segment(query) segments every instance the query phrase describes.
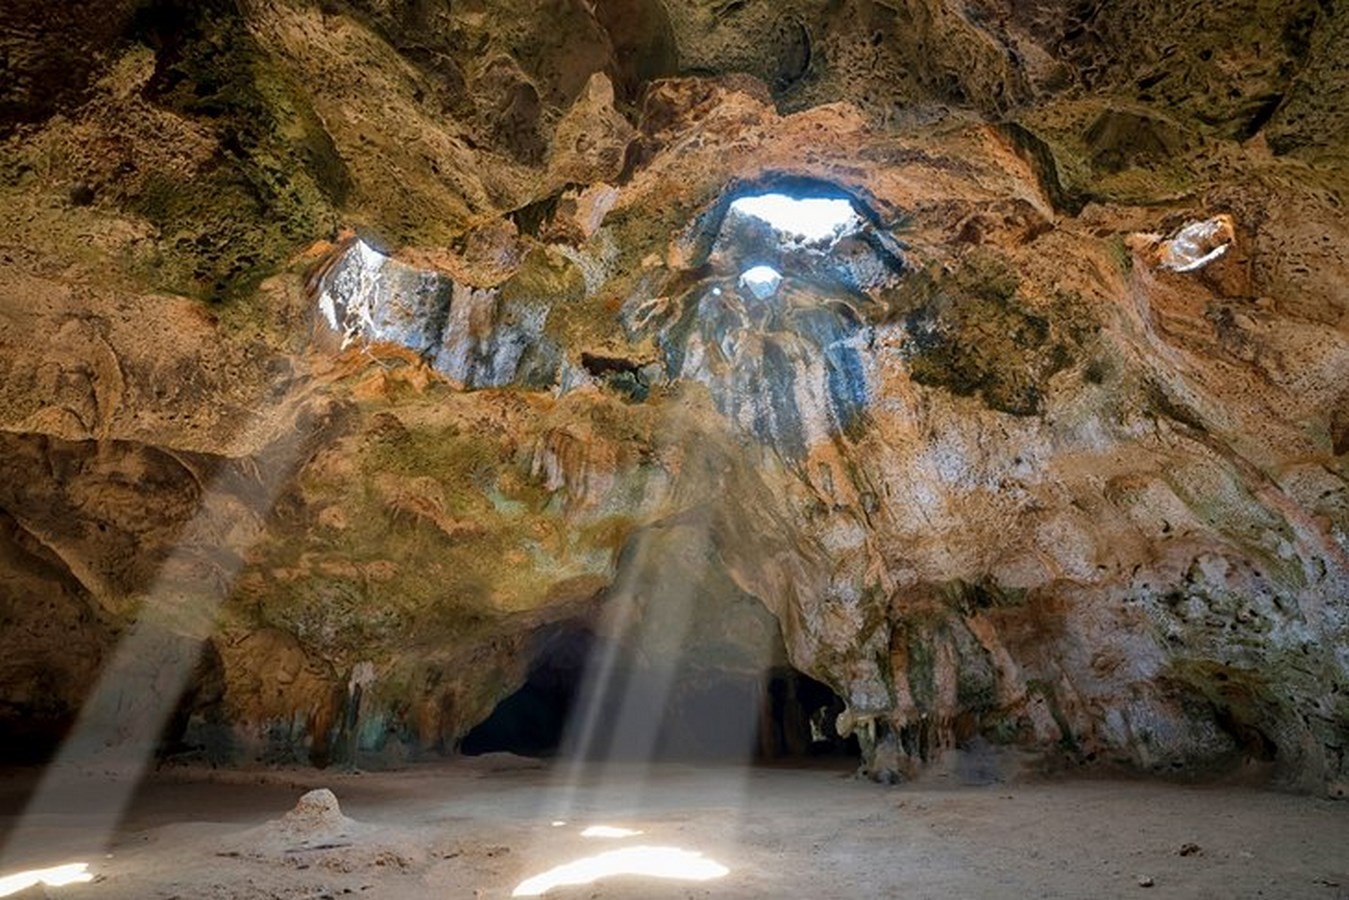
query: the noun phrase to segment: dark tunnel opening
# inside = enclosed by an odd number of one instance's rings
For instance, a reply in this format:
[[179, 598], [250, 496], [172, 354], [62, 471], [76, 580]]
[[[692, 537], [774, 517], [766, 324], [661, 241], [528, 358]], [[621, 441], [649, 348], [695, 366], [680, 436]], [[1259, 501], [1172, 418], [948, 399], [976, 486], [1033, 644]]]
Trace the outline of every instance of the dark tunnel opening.
[[789, 667], [771, 670], [767, 681], [765, 702], [761, 705], [758, 752], [759, 758], [768, 760], [830, 757], [860, 759], [861, 751], [857, 736], [851, 735], [846, 738], [839, 735], [836, 724], [838, 717], [845, 709], [844, 701], [827, 685]]
[[593, 632], [586, 628], [574, 625], [551, 628], [536, 642], [524, 684], [516, 691], [499, 702], [489, 717], [471, 730], [461, 741], [460, 752], [472, 756], [495, 752], [507, 752], [529, 757], [549, 757], [557, 754], [561, 748], [567, 723], [576, 704], [585, 675], [587, 663], [600, 640]]
[[[839, 736], [835, 723], [845, 704], [828, 686], [786, 665], [760, 672], [721, 670], [693, 667], [661, 672], [633, 664], [627, 654], [587, 628], [573, 625], [552, 629], [537, 642], [523, 686], [499, 702], [491, 714], [461, 740], [459, 751], [468, 756], [502, 752], [533, 758], [579, 755], [617, 759], [711, 760], [783, 764], [795, 761], [861, 759], [857, 738]], [[609, 670], [609, 684], [585, 690], [588, 666], [600, 653], [616, 650], [617, 661]], [[589, 712], [597, 726], [586, 746], [578, 750], [576, 736], [568, 726]], [[630, 719], [633, 707], [644, 711], [641, 722]]]

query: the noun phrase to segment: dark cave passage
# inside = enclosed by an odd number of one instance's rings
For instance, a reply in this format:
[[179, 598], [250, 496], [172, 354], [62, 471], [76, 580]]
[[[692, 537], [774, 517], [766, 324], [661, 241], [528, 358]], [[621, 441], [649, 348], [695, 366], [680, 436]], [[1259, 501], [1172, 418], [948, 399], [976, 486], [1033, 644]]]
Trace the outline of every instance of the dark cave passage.
[[838, 716], [845, 708], [844, 702], [830, 687], [792, 668], [785, 667], [770, 671], [765, 701], [760, 708], [758, 756], [764, 759], [815, 757], [842, 757], [859, 759], [861, 754], [858, 739], [854, 736], [843, 738], [837, 732], [836, 724]]
[[516, 691], [498, 703], [490, 716], [465, 735], [460, 745], [462, 754], [473, 756], [495, 752], [508, 752], [523, 756], [546, 757], [557, 754], [562, 744], [567, 724], [580, 692], [588, 661], [602, 640], [582, 626], [566, 625], [547, 630], [537, 642], [524, 684]]
[[[826, 757], [861, 758], [856, 737], [839, 737], [834, 724], [845, 704], [828, 686], [785, 665], [763, 672], [688, 666], [662, 670], [634, 665], [627, 653], [582, 626], [563, 626], [551, 630], [538, 642], [523, 686], [497, 704], [491, 715], [462, 738], [459, 751], [469, 756], [503, 751], [530, 758], [577, 754], [573, 717], [581, 718], [594, 703], [595, 730], [582, 753], [587, 756], [626, 759], [753, 761], [763, 762]], [[606, 684], [585, 688], [589, 665], [616, 648], [616, 659]]]

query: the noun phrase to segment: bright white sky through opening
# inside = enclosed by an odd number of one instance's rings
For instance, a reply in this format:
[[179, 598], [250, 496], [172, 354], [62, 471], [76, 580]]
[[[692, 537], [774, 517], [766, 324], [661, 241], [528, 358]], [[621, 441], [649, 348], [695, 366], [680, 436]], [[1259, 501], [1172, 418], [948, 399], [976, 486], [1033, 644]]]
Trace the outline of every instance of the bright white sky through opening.
[[782, 275], [770, 266], [760, 265], [745, 271], [741, 276], [741, 282], [748, 287], [760, 299], [764, 299], [775, 292], [782, 280]]
[[731, 210], [761, 219], [779, 231], [813, 241], [834, 235], [842, 229], [860, 224], [851, 203], [844, 199], [806, 198], [798, 199], [779, 193], [740, 197], [732, 203]]

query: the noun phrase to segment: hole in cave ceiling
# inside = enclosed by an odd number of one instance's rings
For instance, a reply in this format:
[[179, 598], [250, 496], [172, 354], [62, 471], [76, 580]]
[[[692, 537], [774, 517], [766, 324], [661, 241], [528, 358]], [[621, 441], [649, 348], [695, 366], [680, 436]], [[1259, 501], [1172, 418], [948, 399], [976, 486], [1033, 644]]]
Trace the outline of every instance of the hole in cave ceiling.
[[[845, 188], [806, 176], [769, 172], [753, 184], [733, 184], [691, 225], [695, 243], [692, 268], [676, 277], [699, 273], [674, 301], [654, 304], [644, 295], [634, 297], [624, 311], [624, 326], [635, 339], [652, 338], [658, 355], [637, 360], [582, 348], [580, 362], [585, 374], [631, 403], [646, 402], [655, 384], [691, 381], [706, 383], [720, 412], [786, 458], [801, 459], [809, 445], [832, 436], [857, 434], [865, 419], [872, 326], [884, 312], [887, 294], [907, 273], [902, 247], [886, 225], [896, 211], [880, 211]], [[390, 257], [355, 238], [311, 280], [320, 318], [341, 348], [383, 342], [405, 346], [464, 389], [513, 386], [545, 388], [559, 384], [560, 360], [566, 351], [547, 335], [548, 302], [507, 297], [496, 290], [472, 288]], [[469, 325], [490, 320], [490, 328]]]
[[764, 265], [758, 265], [744, 271], [740, 277], [740, 283], [746, 287], [759, 299], [764, 299], [775, 293], [782, 280], [782, 275], [774, 268]]
[[740, 289], [742, 295], [763, 301], [791, 284], [808, 285], [818, 295], [845, 296], [856, 303], [894, 283], [905, 272], [901, 246], [881, 224], [881, 216], [837, 186], [812, 180], [778, 175], [761, 189], [748, 192], [736, 187], [709, 215], [721, 217], [709, 226], [706, 258], [715, 272], [736, 276], [726, 287]]
[[661, 355], [666, 380], [705, 383], [720, 413], [785, 458], [800, 461], [810, 445], [839, 435], [857, 435], [865, 421], [873, 326], [884, 315], [887, 293], [906, 275], [902, 247], [885, 225], [886, 218], [845, 188], [805, 176], [769, 172], [753, 185], [733, 184], [691, 224], [689, 233], [695, 242], [691, 268], [680, 276], [695, 276], [672, 303], [633, 303], [627, 323], [634, 334], [650, 334]]
[[732, 202], [729, 211], [762, 220], [784, 235], [812, 242], [838, 236], [858, 229], [863, 223], [849, 200], [838, 198], [808, 197], [798, 198], [782, 193], [774, 192], [762, 194], [743, 196]]

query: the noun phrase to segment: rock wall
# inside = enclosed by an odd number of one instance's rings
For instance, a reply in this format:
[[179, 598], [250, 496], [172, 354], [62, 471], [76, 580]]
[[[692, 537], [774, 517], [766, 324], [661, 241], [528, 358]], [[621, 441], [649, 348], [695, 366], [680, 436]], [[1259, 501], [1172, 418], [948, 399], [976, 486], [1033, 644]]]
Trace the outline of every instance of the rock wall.
[[[545, 5], [257, 0], [186, 5], [164, 0], [65, 28], [102, 48], [52, 81], [59, 54], [23, 4], [0, 18], [8, 92], [0, 159], [0, 641], [0, 726], [37, 756], [63, 734], [128, 635], [146, 633], [184, 688], [116, 692], [167, 750], [227, 759], [367, 760], [448, 751], [525, 677], [532, 637], [569, 621], [614, 631], [624, 609], [653, 665], [725, 642], [822, 679], [848, 703], [839, 725], [858, 734], [872, 775], [907, 775], [990, 745], [1033, 752], [1044, 766], [1096, 764], [1195, 774], [1243, 768], [1341, 795], [1349, 775], [1349, 320], [1343, 70], [1336, 52], [1344, 11], [1313, 3], [1128, 4], [563, 2]], [[796, 240], [732, 209], [735, 199], [774, 190], [849, 201], [857, 222], [821, 241]], [[1176, 265], [1185, 227], [1213, 219], [1212, 260]], [[665, 643], [639, 637], [680, 603], [705, 624]], [[772, 613], [783, 641], [738, 624], [746, 597]], [[760, 290], [741, 277], [749, 265], [772, 265], [781, 279]], [[649, 573], [692, 569], [687, 591], [660, 587]]]

